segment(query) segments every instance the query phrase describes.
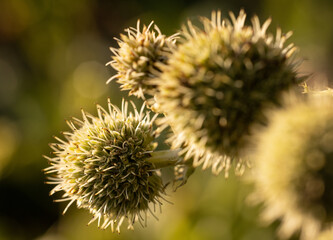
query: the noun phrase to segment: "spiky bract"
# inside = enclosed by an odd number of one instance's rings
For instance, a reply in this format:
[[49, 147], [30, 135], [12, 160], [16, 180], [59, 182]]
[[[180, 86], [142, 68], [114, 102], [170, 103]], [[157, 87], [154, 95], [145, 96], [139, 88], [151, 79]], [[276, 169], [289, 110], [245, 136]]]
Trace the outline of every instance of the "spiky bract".
[[108, 82], [116, 78], [121, 85], [121, 90], [130, 90], [129, 94], [139, 97], [144, 99], [144, 95], [147, 94], [153, 96], [156, 94], [156, 85], [155, 81], [160, 72], [158, 65], [160, 63], [164, 64], [167, 60], [167, 53], [169, 53], [171, 47], [175, 45], [175, 36], [167, 37], [161, 33], [158, 27], [154, 24], [154, 30], [150, 30], [153, 23], [152, 21], [148, 27], [144, 26], [141, 32], [140, 28], [140, 21], [137, 22], [137, 28], [130, 28], [126, 29], [127, 35], [121, 34], [121, 39], [116, 39], [118, 42], [119, 48], [111, 48], [111, 51], [114, 53], [113, 60], [109, 63], [117, 72]]
[[64, 135], [67, 141], [56, 138], [60, 143], [51, 144], [55, 157], [49, 158], [51, 166], [45, 170], [49, 177], [49, 183], [58, 185], [49, 194], [61, 191], [65, 192], [61, 201], [70, 201], [65, 210], [75, 201], [79, 208], [87, 208], [94, 216], [91, 222], [98, 220], [98, 226], [104, 229], [111, 225], [112, 231], [116, 223], [118, 233], [123, 220], [128, 219], [128, 227], [132, 228], [133, 223], [138, 220], [142, 223], [145, 219], [148, 211], [152, 212], [148, 204], [161, 205], [161, 199], [164, 192], [164, 186], [160, 177], [155, 170], [155, 164], [148, 161], [149, 157], [156, 146], [154, 142], [156, 136], [152, 126], [153, 122], [148, 113], [144, 114], [144, 106], [139, 113], [133, 104], [134, 112], [128, 113], [128, 102], [123, 102], [122, 111], [109, 102], [107, 111], [97, 105], [98, 118], [82, 111], [83, 120], [76, 119], [72, 122], [67, 122], [73, 132], [65, 132]]
[[186, 145], [187, 158], [194, 157], [194, 166], [204, 163], [204, 167], [213, 166], [213, 171], [217, 173], [224, 168], [229, 168], [231, 160], [239, 157], [239, 152], [246, 143], [247, 136], [251, 134], [250, 129], [253, 123], [265, 123], [264, 110], [267, 106], [279, 104], [280, 93], [302, 81], [296, 74], [293, 58], [295, 48], [291, 44], [285, 47], [284, 43], [291, 34], [283, 35], [279, 28], [275, 36], [265, 33], [270, 23], [270, 18], [261, 27], [257, 16], [252, 19], [252, 26], [244, 25], [246, 15], [242, 10], [237, 18], [230, 12], [231, 22], [227, 19], [221, 21], [221, 12], [212, 12], [212, 20], [202, 19], [204, 30], [196, 29], [190, 21], [187, 27], [182, 28], [185, 39], [170, 56], [168, 64], [164, 66], [160, 82], [160, 94], [157, 99], [161, 110], [167, 114], [166, 119], [176, 134], [169, 140], [175, 148]]
[[333, 181], [333, 98], [328, 97], [324, 98], [316, 98], [303, 102], [294, 99], [287, 108], [272, 113], [269, 127], [258, 136], [257, 149], [253, 154], [254, 166], [253, 182], [255, 186], [255, 190], [250, 199], [257, 203], [261, 201], [264, 205], [262, 217], [268, 223], [278, 219], [282, 220], [279, 235], [283, 238], [288, 238], [294, 233], [301, 230], [301, 239], [313, 240], [322, 228], [329, 226], [333, 219], [333, 191], [332, 187]]

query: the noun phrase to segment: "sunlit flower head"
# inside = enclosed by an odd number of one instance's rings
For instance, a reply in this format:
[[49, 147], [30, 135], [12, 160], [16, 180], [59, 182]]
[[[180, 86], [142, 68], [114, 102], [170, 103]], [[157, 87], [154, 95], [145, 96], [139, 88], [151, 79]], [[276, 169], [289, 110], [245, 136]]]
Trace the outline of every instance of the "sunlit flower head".
[[240, 152], [247, 143], [247, 139], [251, 134], [251, 125], [266, 122], [264, 111], [267, 107], [279, 105], [281, 93], [298, 84], [302, 79], [298, 77], [295, 68], [294, 54], [295, 48], [292, 44], [285, 46], [285, 42], [292, 33], [283, 34], [278, 28], [275, 36], [266, 32], [271, 20], [267, 20], [261, 26], [257, 16], [253, 17], [251, 26], [245, 25], [246, 14], [241, 10], [239, 16], [235, 17], [233, 13], [229, 13], [231, 20], [221, 18], [221, 12], [213, 12], [211, 19], [202, 18], [203, 29], [197, 28], [189, 21], [182, 31], [183, 38], [170, 56], [168, 62], [162, 69], [162, 74], [159, 81], [160, 93], [157, 98], [160, 110], [166, 113], [166, 123], [170, 124], [175, 134], [168, 140], [174, 148], [185, 146], [186, 159], [194, 158], [194, 167], [202, 164], [203, 168], [212, 167], [214, 173], [218, 173], [223, 169], [227, 171], [230, 167], [233, 159], [237, 159], [236, 165], [241, 166]]
[[279, 231], [279, 237], [286, 239], [296, 232], [301, 232], [301, 239], [312, 240], [324, 228], [332, 224], [333, 214], [333, 191], [332, 187], [333, 181], [333, 98], [327, 97], [325, 98], [312, 98], [307, 101], [292, 100], [286, 108], [271, 114], [269, 127], [260, 133], [257, 143], [257, 148], [253, 155], [253, 165], [254, 169], [253, 180], [256, 189], [249, 199], [257, 203], [263, 203], [264, 207], [262, 219], [268, 223], [281, 218], [281, 225]]
[[64, 211], [65, 212], [71, 204], [76, 203], [77, 207], [88, 209], [93, 215], [91, 222], [97, 221], [100, 228], [105, 229], [110, 226], [113, 232], [115, 224], [118, 232], [123, 221], [128, 221], [128, 228], [133, 228], [133, 224], [137, 221], [145, 225], [148, 211], [154, 216], [153, 209], [162, 205], [165, 186], [158, 171], [159, 168], [174, 165], [178, 158], [178, 154], [170, 151], [154, 151], [157, 144], [155, 141], [156, 133], [152, 126], [155, 117], [151, 119], [148, 112], [146, 114], [143, 106], [139, 112], [132, 103], [134, 111], [129, 113], [127, 102], [123, 101], [122, 111], [109, 102], [107, 111], [98, 105], [97, 107], [98, 117], [93, 116], [86, 112], [82, 111], [82, 120], [75, 118], [68, 124], [73, 131], [63, 133], [66, 141], [56, 137], [59, 143], [49, 144], [54, 151], [54, 157], [48, 157], [50, 166], [45, 171], [49, 179], [48, 183], [56, 185], [50, 194], [58, 192], [64, 192], [60, 201], [70, 201]]
[[109, 82], [114, 79], [118, 79], [117, 82], [121, 84], [120, 88], [123, 90], [130, 90], [129, 94], [145, 99], [145, 95], [155, 96], [156, 92], [156, 78], [160, 73], [160, 69], [159, 64], [165, 64], [167, 60], [167, 53], [170, 53], [170, 48], [175, 47], [175, 35], [168, 37], [162, 34], [159, 28], [151, 22], [147, 28], [145, 25], [141, 31], [140, 26], [140, 21], [138, 20], [136, 28], [129, 28], [125, 30], [127, 34], [121, 34], [120, 39], [116, 39], [118, 42], [119, 48], [111, 48], [111, 50], [114, 54], [113, 59], [109, 64], [118, 72], [113, 76], [107, 81]]

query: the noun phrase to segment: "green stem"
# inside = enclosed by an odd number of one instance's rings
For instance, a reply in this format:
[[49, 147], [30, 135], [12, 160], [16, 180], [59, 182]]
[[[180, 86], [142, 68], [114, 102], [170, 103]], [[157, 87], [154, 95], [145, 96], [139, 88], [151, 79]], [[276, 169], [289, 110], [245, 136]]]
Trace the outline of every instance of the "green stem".
[[174, 166], [179, 162], [180, 158], [180, 156], [178, 155], [180, 151], [180, 149], [175, 149], [177, 150], [166, 150], [156, 151], [151, 153], [151, 157], [145, 160], [147, 161], [154, 164], [154, 168], [157, 169], [163, 168], [165, 167]]

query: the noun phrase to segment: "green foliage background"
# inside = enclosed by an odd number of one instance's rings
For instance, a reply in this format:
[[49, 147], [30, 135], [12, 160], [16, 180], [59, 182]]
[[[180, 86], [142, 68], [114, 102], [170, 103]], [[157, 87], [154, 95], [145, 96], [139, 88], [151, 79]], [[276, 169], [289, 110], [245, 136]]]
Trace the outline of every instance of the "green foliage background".
[[135, 231], [127, 231], [123, 227], [121, 235], [97, 229], [96, 224], [86, 227], [90, 217], [89, 212], [71, 207], [65, 216], [60, 215], [66, 204], [53, 203], [48, 194], [52, 187], [44, 184], [45, 178], [41, 170], [48, 165], [42, 155], [52, 152], [47, 144], [54, 141], [52, 135], [60, 136], [59, 131], [68, 130], [64, 120], [73, 116], [80, 117], [80, 108], [95, 114], [95, 102], [105, 106], [108, 96], [115, 105], [120, 105], [122, 98], [128, 94], [120, 91], [118, 83], [105, 84], [106, 80], [114, 74], [113, 69], [104, 66], [110, 59], [111, 53], [108, 48], [117, 44], [113, 38], [118, 37], [124, 28], [135, 25], [138, 18], [147, 25], [152, 19], [167, 36], [175, 33], [188, 18], [195, 21], [197, 16], [209, 16], [211, 11], [220, 9], [225, 17], [230, 10], [236, 13], [243, 7], [249, 17], [257, 13], [262, 21], [269, 17], [273, 19], [270, 31], [280, 26], [284, 32], [294, 30], [293, 42], [301, 48], [300, 54], [305, 59], [300, 72], [307, 73], [316, 72], [310, 79], [311, 84], [315, 86], [331, 84], [328, 79], [333, 79], [333, 28], [333, 2], [329, 0], [239, 0], [235, 1], [217, 0], [170, 0], [166, 1], [140, 0], [115, 1], [111, 0], [56, 0], [0, 0], [0, 197], [0, 239], [37, 239], [41, 240], [86, 239], [167, 239], [198, 240], [205, 239], [246, 240], [275, 239], [274, 233], [277, 223], [267, 227], [260, 225], [258, 208], [248, 207], [244, 202], [247, 194], [251, 189], [234, 176], [224, 180], [224, 175], [214, 176], [208, 171], [197, 170], [186, 185], [174, 193], [170, 189], [168, 198], [174, 205], [166, 203], [157, 221], [150, 216], [147, 229], [137, 225]]

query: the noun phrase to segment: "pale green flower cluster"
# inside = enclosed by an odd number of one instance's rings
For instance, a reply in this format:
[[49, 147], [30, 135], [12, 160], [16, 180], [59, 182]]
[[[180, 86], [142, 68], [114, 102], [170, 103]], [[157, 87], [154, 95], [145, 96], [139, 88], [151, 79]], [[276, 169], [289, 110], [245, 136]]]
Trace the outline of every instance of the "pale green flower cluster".
[[279, 29], [275, 36], [265, 33], [271, 21], [268, 20], [261, 26], [257, 17], [252, 18], [252, 27], [244, 24], [246, 16], [242, 10], [237, 18], [231, 13], [231, 21], [221, 19], [220, 12], [214, 13], [211, 19], [203, 19], [204, 30], [195, 27], [190, 23], [183, 30], [184, 39], [162, 70], [158, 100], [161, 110], [166, 113], [166, 123], [170, 124], [175, 134], [168, 140], [175, 149], [184, 145], [185, 159], [194, 158], [194, 166], [203, 165], [203, 168], [212, 167], [214, 173], [218, 173], [224, 168], [228, 169], [231, 161], [235, 160], [241, 165], [241, 153], [251, 137], [251, 127], [255, 124], [266, 124], [265, 108], [280, 105], [280, 94], [301, 82], [302, 78], [298, 76], [292, 59], [295, 48], [291, 44], [285, 48], [284, 44], [290, 33], [283, 35]]
[[293, 100], [283, 109], [273, 112], [270, 117], [270, 126], [261, 132], [257, 144], [257, 149], [253, 155], [255, 170], [253, 179], [256, 189], [251, 198], [254, 202], [264, 202], [263, 219], [267, 222], [272, 222], [277, 219], [283, 219], [279, 232], [280, 236], [285, 239], [290, 237], [294, 233], [301, 229], [301, 239], [314, 240], [319, 232], [332, 222], [333, 214], [333, 191], [332, 187], [333, 181], [333, 111], [331, 107], [333, 103], [333, 97], [322, 96], [324, 98], [316, 98], [310, 97], [307, 101]]
[[104, 230], [110, 226], [113, 232], [115, 226], [118, 233], [124, 220], [128, 222], [128, 228], [133, 228], [133, 224], [138, 220], [142, 226], [146, 224], [147, 210], [154, 215], [152, 208], [156, 210], [156, 205], [161, 207], [165, 192], [165, 185], [158, 170], [163, 167], [174, 166], [178, 160], [178, 151], [154, 151], [157, 145], [155, 141], [157, 134], [153, 127], [154, 119], [151, 119], [149, 113], [145, 113], [144, 104], [139, 112], [132, 103], [134, 112], [129, 112], [127, 102], [123, 101], [123, 105], [121, 110], [109, 102], [107, 111], [98, 105], [97, 108], [98, 118], [82, 111], [82, 120], [76, 118], [67, 123], [73, 132], [63, 132], [66, 141], [56, 137], [58, 143], [49, 144], [54, 151], [55, 157], [46, 157], [49, 161], [51, 166], [45, 169], [46, 174], [50, 175], [47, 183], [56, 185], [50, 195], [60, 191], [64, 193], [59, 201], [70, 201], [63, 213], [65, 213], [71, 204], [76, 203], [77, 207], [88, 209], [93, 215], [91, 222], [98, 221], [98, 226]]
[[129, 90], [129, 94], [134, 95], [145, 100], [145, 95], [155, 96], [156, 92], [156, 79], [160, 73], [159, 63], [165, 64], [167, 60], [167, 54], [171, 52], [171, 48], [175, 45], [175, 35], [168, 37], [162, 34], [157, 25], [154, 25], [154, 29], [152, 31], [153, 22], [150, 23], [148, 27], [144, 26], [142, 30], [140, 30], [140, 21], [137, 21], [137, 28], [130, 28], [126, 29], [127, 35], [121, 34], [120, 39], [116, 39], [120, 48], [111, 48], [111, 50], [114, 54], [113, 59], [109, 64], [118, 72], [114, 76], [109, 79], [107, 83], [108, 83], [114, 79], [118, 79], [117, 82], [121, 84], [121, 90]]

